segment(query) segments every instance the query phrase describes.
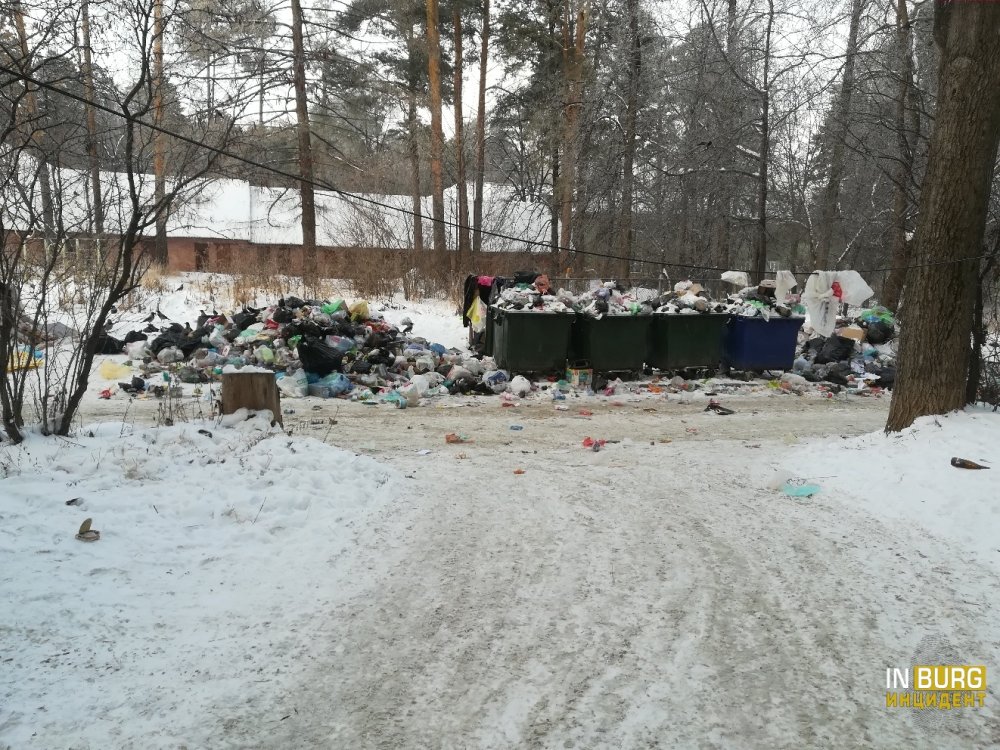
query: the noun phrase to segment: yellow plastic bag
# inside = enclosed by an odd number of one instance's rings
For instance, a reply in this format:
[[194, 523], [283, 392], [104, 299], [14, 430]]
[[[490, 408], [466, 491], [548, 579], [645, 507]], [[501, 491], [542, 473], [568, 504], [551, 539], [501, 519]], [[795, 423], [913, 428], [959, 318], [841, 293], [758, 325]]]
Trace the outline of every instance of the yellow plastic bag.
[[110, 380], [117, 381], [126, 378], [131, 378], [132, 372], [131, 368], [114, 362], [110, 360], [105, 360], [100, 365], [98, 371], [101, 378], [105, 380]]
[[486, 311], [486, 307], [481, 298], [477, 295], [467, 311], [467, 317], [474, 332], [478, 333], [484, 330], [486, 326], [485, 319]]
[[369, 307], [367, 301], [359, 301], [352, 304], [348, 308], [352, 321], [357, 322], [367, 320], [369, 317]]
[[42, 363], [43, 358], [40, 352], [32, 352], [28, 347], [19, 347], [17, 351], [12, 352], [8, 364], [8, 371], [12, 372], [27, 369], [33, 369], [38, 367]]

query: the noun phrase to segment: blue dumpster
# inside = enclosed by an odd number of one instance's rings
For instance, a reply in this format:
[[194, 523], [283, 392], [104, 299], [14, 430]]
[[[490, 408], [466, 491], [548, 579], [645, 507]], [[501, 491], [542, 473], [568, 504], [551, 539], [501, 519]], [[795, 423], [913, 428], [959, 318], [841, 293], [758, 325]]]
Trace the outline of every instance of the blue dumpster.
[[724, 365], [732, 369], [747, 371], [754, 370], [788, 370], [792, 368], [796, 352], [798, 332], [804, 321], [804, 317], [791, 317], [787, 318], [775, 316], [770, 318], [733, 316], [728, 325], [723, 359]]

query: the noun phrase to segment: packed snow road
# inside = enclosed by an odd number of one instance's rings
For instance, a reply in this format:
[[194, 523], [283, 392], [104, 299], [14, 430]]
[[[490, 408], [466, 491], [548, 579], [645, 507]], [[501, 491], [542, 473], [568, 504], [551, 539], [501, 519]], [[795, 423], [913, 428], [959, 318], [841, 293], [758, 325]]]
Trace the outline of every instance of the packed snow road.
[[[369, 532], [345, 560], [357, 590], [315, 615], [296, 635], [302, 649], [284, 666], [297, 674], [292, 687], [231, 709], [233, 715], [212, 725], [206, 747], [630, 747], [709, 748], [984, 747], [1000, 745], [1000, 721], [992, 692], [983, 708], [931, 713], [885, 707], [885, 668], [910, 665], [935, 637], [964, 662], [996, 668], [998, 661], [997, 569], [918, 524], [887, 522], [827, 490], [807, 499], [789, 497], [768, 487], [796, 440], [820, 436], [834, 449], [847, 437], [882, 428], [887, 401], [857, 399], [837, 402], [781, 396], [724, 400], [736, 413], [727, 417], [704, 411], [704, 402], [653, 399], [568, 405], [565, 412], [543, 402], [502, 409], [496, 399], [458, 401], [476, 405], [398, 410], [309, 399], [294, 404], [285, 426], [382, 460], [406, 476], [400, 496], [370, 520]], [[812, 481], [827, 488], [864, 465], [839, 460]], [[586, 436], [611, 441], [598, 453], [580, 446]], [[464, 435], [472, 442], [447, 445], [445, 433]], [[879, 456], [859, 454], [856, 461], [878, 465]]]

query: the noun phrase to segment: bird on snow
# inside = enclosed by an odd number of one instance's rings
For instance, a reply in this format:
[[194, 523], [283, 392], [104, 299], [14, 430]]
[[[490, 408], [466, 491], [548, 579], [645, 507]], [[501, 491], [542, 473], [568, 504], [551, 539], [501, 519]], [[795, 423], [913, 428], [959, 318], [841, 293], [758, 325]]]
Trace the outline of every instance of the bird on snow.
[[179, 285], [179, 287], [174, 291], [177, 292], [181, 291], [184, 289], [184, 285], [183, 283]]
[[203, 327], [207, 322], [209, 318], [208, 317], [204, 310], [199, 310], [200, 314], [196, 321], [199, 328]]
[[155, 313], [151, 312], [148, 317], [143, 320], [142, 322], [148, 323], [152, 323], [155, 317]]
[[410, 332], [414, 326], [413, 322], [411, 321], [409, 317], [404, 317], [400, 322], [400, 328], [401, 332], [405, 334]]
[[156, 316], [160, 318], [162, 320], [169, 320], [169, 318], [165, 315], [157, 308], [156, 313], [155, 311]]

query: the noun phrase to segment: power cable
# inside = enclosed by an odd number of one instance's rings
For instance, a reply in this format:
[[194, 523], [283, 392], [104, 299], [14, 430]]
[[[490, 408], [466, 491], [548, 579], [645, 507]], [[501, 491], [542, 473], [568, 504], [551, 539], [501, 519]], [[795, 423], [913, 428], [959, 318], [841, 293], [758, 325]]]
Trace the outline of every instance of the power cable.
[[[390, 210], [410, 216], [437, 222], [453, 228], [473, 231], [472, 227], [445, 219], [439, 219], [401, 207], [381, 202], [369, 197], [339, 189], [330, 184], [314, 180], [303, 180], [300, 176], [200, 141], [164, 127], [95, 102], [24, 73], [0, 64], [0, 70], [18, 80], [29, 83], [90, 106], [124, 120], [216, 154], [300, 183], [304, 182], [322, 190], [332, 192], [344, 198]], [[748, 274], [755, 273], [750, 270], [693, 264], [631, 258], [608, 253], [576, 249], [518, 237], [480, 228], [482, 235], [552, 250], [619, 261], [640, 262], [656, 266], [715, 271], [741, 271]], [[977, 256], [877, 269], [856, 269], [861, 273], [875, 273], [960, 263], [990, 257], [984, 254]]]

